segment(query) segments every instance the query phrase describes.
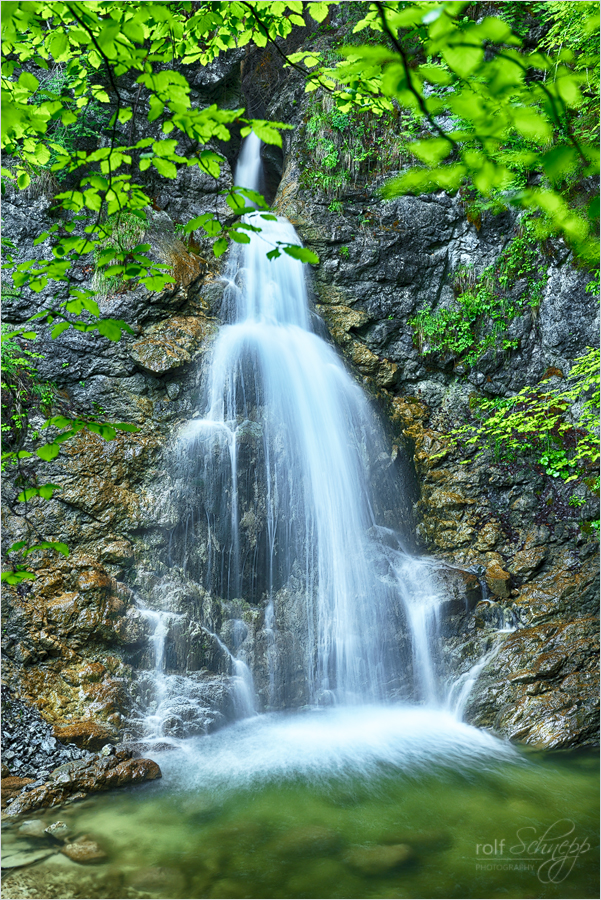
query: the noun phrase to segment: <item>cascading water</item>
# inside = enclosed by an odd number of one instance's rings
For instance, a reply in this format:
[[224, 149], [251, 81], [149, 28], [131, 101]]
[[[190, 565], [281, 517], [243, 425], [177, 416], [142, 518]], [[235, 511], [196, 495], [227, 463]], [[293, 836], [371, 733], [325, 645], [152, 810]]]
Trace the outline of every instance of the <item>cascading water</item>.
[[[224, 297], [225, 324], [217, 337], [207, 381], [204, 418], [191, 422], [184, 439], [196, 482], [204, 485], [204, 513], [209, 525], [211, 552], [206, 586], [228, 600], [251, 595], [265, 606], [270, 705], [287, 705], [283, 693], [290, 661], [280, 652], [282, 621], [292, 622], [297, 632], [295, 653], [302, 657], [304, 685], [300, 700], [311, 703], [375, 702], [408, 695], [407, 668], [396, 639], [405, 619], [413, 635], [414, 693], [427, 702], [436, 699], [435, 676], [429, 637], [441, 599], [429, 574], [429, 565], [404, 553], [396, 532], [382, 526], [382, 512], [399, 506], [401, 486], [387, 454], [382, 430], [364, 392], [347, 371], [332, 347], [316, 333], [308, 300], [303, 264], [285, 253], [272, 260], [266, 254], [279, 243], [300, 244], [289, 221], [257, 212], [246, 215], [246, 224], [260, 227], [247, 244], [232, 248]], [[245, 141], [236, 174], [237, 186], [258, 189], [260, 169], [260, 142], [253, 134]], [[248, 523], [257, 522], [252, 542], [248, 537]]]

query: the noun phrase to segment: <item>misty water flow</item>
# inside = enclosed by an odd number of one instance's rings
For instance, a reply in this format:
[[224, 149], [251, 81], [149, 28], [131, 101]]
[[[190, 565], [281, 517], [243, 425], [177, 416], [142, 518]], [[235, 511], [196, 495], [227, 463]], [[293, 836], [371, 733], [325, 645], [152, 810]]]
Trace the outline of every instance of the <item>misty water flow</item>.
[[[228, 600], [252, 593], [266, 604], [269, 669], [269, 705], [282, 706], [281, 685], [288, 675], [278, 649], [278, 633], [282, 620], [296, 629], [305, 682], [303, 701], [312, 704], [381, 702], [411, 696], [432, 703], [438, 696], [431, 645], [441, 598], [430, 575], [431, 564], [404, 553], [399, 535], [388, 526], [392, 511], [401, 507], [404, 487], [387, 451], [382, 429], [368, 399], [329, 343], [318, 332], [324, 328], [310, 309], [303, 264], [282, 251], [276, 260], [266, 255], [280, 243], [301, 244], [293, 227], [285, 218], [263, 217], [259, 211], [245, 215], [245, 223], [262, 229], [250, 235], [250, 243], [232, 246], [224, 298], [224, 324], [216, 341], [206, 387], [205, 416], [190, 425], [185, 436], [188, 452], [198, 465], [198, 481], [214, 492], [214, 503], [205, 501], [207, 518], [219, 550], [211, 550], [206, 586]], [[234, 180], [239, 187], [259, 189], [260, 141], [252, 134], [245, 140]], [[263, 515], [264, 527], [251, 548], [246, 534], [251, 503], [253, 516]], [[413, 638], [407, 658], [400, 650], [398, 636], [406, 622]]]

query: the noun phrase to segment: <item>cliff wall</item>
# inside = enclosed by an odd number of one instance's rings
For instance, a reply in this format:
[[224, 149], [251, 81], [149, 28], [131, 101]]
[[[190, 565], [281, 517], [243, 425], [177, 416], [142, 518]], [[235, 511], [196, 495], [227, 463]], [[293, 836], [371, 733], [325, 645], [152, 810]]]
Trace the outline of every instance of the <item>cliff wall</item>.
[[[520, 222], [512, 210], [473, 216], [462, 198], [438, 194], [384, 201], [377, 190], [390, 172], [377, 171], [324, 196], [304, 179], [311, 152], [307, 124], [314, 108], [297, 74], [283, 69], [275, 50], [230, 55], [192, 80], [200, 104], [218, 98], [293, 125], [281, 152], [265, 147], [265, 191], [321, 260], [311, 275], [316, 313], [389, 424], [391, 465], [404, 466], [409, 498], [402, 519], [411, 519], [416, 549], [463, 571], [467, 592], [453, 581], [442, 625], [442, 664], [448, 678], [466, 675], [489, 654], [468, 702], [467, 720], [536, 746], [562, 747], [593, 743], [598, 739], [597, 616], [597, 541], [580, 524], [595, 514], [594, 497], [581, 509], [569, 505], [569, 489], [538, 467], [497, 461], [490, 452], [468, 458], [448, 441], [448, 431], [465, 421], [475, 397], [506, 397], [548, 374], [559, 384], [577, 356], [597, 341], [596, 300], [584, 290], [589, 279], [560, 240], [536, 251], [545, 282], [537, 308], [526, 306], [509, 324], [509, 349], [489, 349], [470, 367], [448, 354], [423, 352], [410, 321], [423, 310], [449, 306], [460, 270], [481, 275], [520, 233]], [[215, 537], [190, 506], [195, 494], [183, 480], [179, 434], [199, 411], [201, 382], [219, 320], [223, 283], [208, 240], [182, 244], [175, 226], [207, 210], [226, 218], [230, 211], [219, 191], [230, 186], [236, 154], [233, 140], [220, 181], [204, 178], [195, 167], [172, 181], [153, 176], [145, 237], [157, 259], [173, 268], [173, 285], [159, 294], [121, 286], [101, 296], [101, 313], [128, 321], [135, 333], [117, 343], [71, 330], [53, 342], [41, 328], [37, 344], [39, 378], [56, 384], [55, 409], [135, 423], [140, 430], [108, 442], [86, 432], [67, 444], [43, 475], [63, 488], [50, 502], [30, 501], [26, 515], [14, 500], [19, 485], [5, 478], [4, 538], [8, 545], [35, 532], [70, 545], [68, 560], [41, 551], [31, 557], [37, 581], [6, 589], [3, 616], [4, 678], [55, 727], [55, 734], [86, 748], [120, 736], [144, 735], [144, 718], [151, 709], [158, 620], [165, 631], [164, 664], [173, 698], [161, 726], [164, 734], [180, 735], [210, 731], [235, 714], [231, 651], [243, 654], [252, 670], [261, 703], [267, 704], [269, 637], [263, 596], [244, 596], [228, 603], [190, 572], [204, 570]], [[33, 189], [4, 198], [4, 233], [17, 244], [20, 260], [50, 252], [47, 245], [32, 242], [52, 218], [48, 199]], [[279, 705], [303, 703], [301, 676], [293, 664], [297, 652], [294, 616], [285, 614], [278, 631], [279, 655], [290, 660]], [[23, 293], [5, 305], [5, 321], [18, 324], [42, 307], [46, 296]], [[243, 517], [243, 540], [250, 549], [261, 539], [260, 501], [250, 497]], [[253, 470], [253, 431], [245, 438], [245, 464]], [[518, 278], [511, 289], [517, 304], [528, 286]], [[194, 560], [186, 559], [190, 527], [194, 534]], [[301, 34], [294, 43], [335, 38]], [[91, 272], [81, 265], [77, 278], [90, 284]], [[35, 410], [30, 421], [39, 429], [45, 416]], [[515, 628], [499, 639], [500, 626]], [[281, 588], [292, 598], [294, 584]]]

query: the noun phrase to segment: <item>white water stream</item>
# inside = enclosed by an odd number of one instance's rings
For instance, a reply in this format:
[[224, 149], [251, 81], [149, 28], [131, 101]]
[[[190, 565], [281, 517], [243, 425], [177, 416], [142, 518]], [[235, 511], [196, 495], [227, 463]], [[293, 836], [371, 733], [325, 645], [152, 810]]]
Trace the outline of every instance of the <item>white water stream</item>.
[[[470, 689], [489, 656], [461, 678], [446, 701], [436, 670], [436, 648], [442, 595], [433, 574], [436, 564], [407, 554], [396, 531], [383, 527], [377, 510], [394, 507], [396, 493], [403, 489], [392, 467], [382, 429], [368, 399], [331, 346], [315, 330], [302, 263], [284, 253], [271, 261], [266, 254], [281, 242], [300, 244], [293, 226], [284, 218], [264, 219], [259, 211], [245, 215], [245, 222], [260, 227], [247, 244], [232, 246], [224, 300], [225, 322], [215, 343], [206, 387], [204, 416], [190, 423], [182, 438], [187, 456], [199, 461], [200, 483], [212, 486], [216, 497], [213, 525], [209, 513], [209, 574], [226, 601], [238, 602], [261, 566], [269, 703], [277, 708], [278, 693], [297, 662], [302, 666], [306, 704], [353, 706], [371, 727], [388, 734], [381, 747], [398, 738], [405, 717], [409, 733], [431, 734], [438, 726], [449, 732], [450, 745], [465, 744], [466, 734], [448, 723], [460, 717]], [[236, 715], [247, 717], [256, 710], [251, 671], [214, 636], [232, 662]], [[255, 506], [264, 508], [266, 538], [263, 558], [249, 561], [243, 527], [249, 518], [243, 503], [254, 492]], [[236, 174], [236, 185], [258, 190], [261, 169], [259, 140], [252, 134], [244, 143]], [[295, 665], [281, 658], [281, 624], [305, 633], [297, 640]], [[419, 713], [399, 705], [392, 719], [375, 711], [384, 703], [412, 698], [425, 705]], [[162, 645], [163, 619], [158, 615], [155, 635], [157, 668], [164, 666]], [[260, 449], [251, 465], [241, 458], [249, 435]], [[412, 649], [403, 657], [397, 635], [409, 632]], [[348, 730], [348, 720], [338, 711], [331, 726]], [[159, 707], [165, 695], [164, 673], [158, 672]], [[324, 736], [330, 727], [321, 725], [311, 733]], [[214, 551], [211, 527], [218, 535]], [[263, 733], [258, 723], [250, 734]]]
[[[399, 606], [403, 606], [414, 635], [414, 657], [422, 699], [432, 701], [436, 694], [428, 634], [436, 606], [441, 602], [428, 578], [427, 565], [402, 553], [398, 543], [394, 561], [381, 570], [385, 560], [379, 540], [375, 510], [390, 485], [373, 483], [371, 462], [387, 457], [382, 431], [367, 398], [330, 345], [313, 330], [303, 264], [284, 253], [273, 261], [265, 255], [280, 242], [300, 244], [294, 228], [287, 220], [267, 221], [257, 213], [246, 216], [246, 221], [262, 228], [246, 245], [233, 247], [227, 272], [226, 311], [230, 321], [220, 331], [214, 349], [207, 390], [206, 415], [189, 427], [185, 439], [210, 458], [206, 481], [222, 481], [229, 473], [229, 563], [225, 587], [230, 597], [242, 596], [241, 571], [239, 436], [253, 424], [262, 437], [262, 483], [265, 487], [270, 551], [267, 568], [278, 572], [280, 584], [294, 575], [303, 583], [304, 607], [297, 616], [307, 630], [304, 664], [308, 702], [375, 702], [387, 700], [403, 681], [405, 666], [392, 637], [398, 627]], [[252, 134], [245, 142], [236, 173], [236, 184], [253, 189], [258, 188], [260, 143]], [[277, 631], [278, 609], [273, 582], [268, 584], [267, 628]]]

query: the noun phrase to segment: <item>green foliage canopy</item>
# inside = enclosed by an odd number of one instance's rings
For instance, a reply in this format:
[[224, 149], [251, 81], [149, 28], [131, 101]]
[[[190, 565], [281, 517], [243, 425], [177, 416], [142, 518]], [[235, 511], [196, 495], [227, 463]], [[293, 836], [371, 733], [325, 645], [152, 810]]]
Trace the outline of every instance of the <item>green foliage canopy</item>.
[[489, 15], [476, 22], [465, 14], [470, 3], [453, 0], [443, 3], [425, 2], [378, 2], [366, 4], [366, 15], [353, 29], [358, 33], [369, 29], [376, 35], [364, 45], [342, 47], [343, 60], [334, 66], [323, 64], [318, 53], [303, 51], [291, 56], [291, 61], [311, 67], [313, 77], [306, 90], [316, 90], [319, 84], [333, 95], [342, 113], [357, 105], [379, 114], [393, 109], [395, 104], [412, 111], [422, 125], [422, 134], [408, 146], [420, 163], [386, 184], [384, 197], [441, 190], [454, 192], [467, 182], [486, 198], [502, 190], [514, 205], [542, 213], [538, 229], [542, 237], [552, 233], [563, 236], [581, 259], [592, 267], [598, 264], [598, 242], [594, 231], [600, 213], [598, 192], [586, 210], [577, 210], [560, 189], [561, 182], [599, 175], [599, 147], [595, 131], [574, 132], [575, 114], [588, 104], [587, 96], [598, 69], [599, 3], [553, 4], [581, 7], [578, 24], [581, 52], [556, 41], [561, 25], [550, 39], [551, 53], [528, 49], [502, 18]]

